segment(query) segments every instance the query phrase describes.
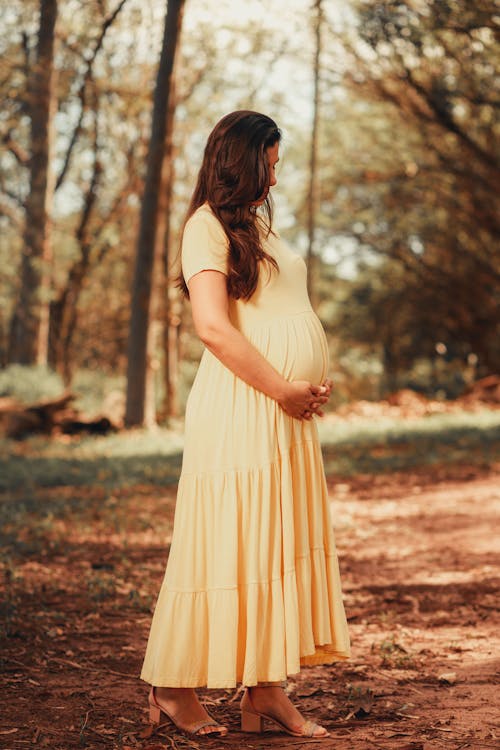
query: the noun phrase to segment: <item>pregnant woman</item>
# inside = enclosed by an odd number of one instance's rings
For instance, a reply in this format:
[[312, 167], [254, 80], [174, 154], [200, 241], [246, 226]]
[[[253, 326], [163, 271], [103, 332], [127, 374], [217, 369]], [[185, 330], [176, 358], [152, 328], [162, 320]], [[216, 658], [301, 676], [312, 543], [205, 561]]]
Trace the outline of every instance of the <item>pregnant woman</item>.
[[194, 687], [231, 688], [242, 682], [241, 718], [243, 731], [261, 731], [264, 718], [273, 721], [281, 730], [298, 737], [324, 738], [328, 731], [302, 716], [283, 690], [283, 681], [306, 665], [326, 664], [349, 657], [349, 641], [320, 447], [315, 418], [330, 395], [331, 383], [327, 378], [328, 356], [325, 333], [307, 298], [305, 261], [289, 249], [273, 227], [269, 188], [276, 184], [275, 170], [279, 157], [280, 130], [269, 117], [250, 111], [236, 111], [222, 118], [210, 135], [183, 234], [181, 286], [190, 298], [195, 329], [206, 347], [187, 403], [183, 465], [178, 492], [173, 537], [166, 573], [155, 610], [141, 677], [152, 685], [149, 696], [151, 720], [159, 722], [163, 712], [178, 728], [193, 734], [225, 735], [228, 729], [212, 720], [198, 699]]

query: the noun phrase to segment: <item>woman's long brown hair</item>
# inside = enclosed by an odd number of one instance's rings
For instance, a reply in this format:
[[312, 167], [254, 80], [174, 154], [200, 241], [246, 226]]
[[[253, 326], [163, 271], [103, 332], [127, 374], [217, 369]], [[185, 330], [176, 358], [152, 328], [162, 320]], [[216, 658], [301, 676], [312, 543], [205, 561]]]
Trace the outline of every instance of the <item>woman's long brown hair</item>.
[[[272, 226], [272, 204], [268, 193], [270, 181], [269, 166], [266, 150], [281, 140], [281, 133], [275, 122], [265, 115], [247, 110], [240, 110], [228, 114], [219, 121], [208, 138], [197, 182], [186, 217], [186, 222], [201, 205], [207, 203], [223, 227], [229, 242], [227, 286], [229, 295], [234, 298], [248, 299], [257, 287], [260, 261], [266, 260], [277, 269], [277, 262], [266, 253], [261, 244], [255, 202], [266, 196], [263, 204], [268, 234]], [[187, 286], [181, 272], [176, 284], [189, 296]]]

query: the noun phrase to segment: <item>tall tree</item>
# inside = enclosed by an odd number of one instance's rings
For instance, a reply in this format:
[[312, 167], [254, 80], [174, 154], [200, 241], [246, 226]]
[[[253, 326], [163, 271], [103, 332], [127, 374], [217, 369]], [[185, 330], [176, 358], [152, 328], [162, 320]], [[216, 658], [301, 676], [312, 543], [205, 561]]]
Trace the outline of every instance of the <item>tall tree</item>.
[[[494, 93], [495, 28], [493, 3], [485, 0], [471, 5], [464, 0], [433, 0], [423, 5], [414, 0], [404, 2], [357, 0], [360, 20], [350, 36], [343, 38], [344, 98], [332, 101], [332, 116], [324, 116], [326, 133], [321, 157], [323, 218], [329, 213], [331, 231], [349, 253], [367, 261], [369, 272], [353, 290], [352, 305], [346, 303], [345, 316], [358, 318], [358, 324], [344, 327], [346, 317], [338, 321], [337, 329], [366, 346], [383, 347], [385, 369], [405, 373], [419, 358], [432, 359], [439, 343], [463, 362], [477, 357], [479, 374], [497, 372], [500, 362], [498, 339], [500, 334], [499, 293], [498, 202], [495, 189], [500, 174], [498, 158], [494, 150], [498, 101]], [[367, 292], [358, 305], [357, 296], [361, 289]], [[382, 324], [370, 328], [373, 320]]]
[[147, 167], [140, 219], [133, 286], [128, 351], [127, 380], [127, 392], [125, 422], [127, 426], [141, 425], [144, 421], [145, 411], [148, 346], [148, 333], [152, 296], [152, 274], [154, 265], [156, 240], [158, 229], [158, 202], [167, 131], [167, 119], [174, 66], [175, 55], [180, 35], [184, 5], [184, 0], [168, 0], [165, 18], [164, 33], [155, 89], [150, 143], [148, 148]]
[[314, 0], [314, 19], [313, 23], [314, 39], [313, 86], [314, 86], [313, 109], [310, 149], [309, 178], [309, 187], [307, 199], [307, 220], [308, 240], [307, 253], [308, 279], [308, 288], [309, 296], [313, 301], [314, 289], [315, 255], [316, 213], [318, 206], [318, 191], [319, 185], [317, 171], [318, 137], [320, 90], [320, 71], [321, 37], [323, 18], [322, 0]]
[[52, 144], [51, 126], [55, 102], [55, 73], [54, 62], [55, 28], [58, 10], [57, 0], [40, 0], [40, 16], [36, 57], [28, 78], [28, 105], [31, 127], [31, 154], [29, 162], [30, 186], [25, 208], [25, 220], [24, 243], [21, 266], [21, 283], [18, 299], [11, 324], [9, 361], [24, 364], [46, 364], [48, 346], [50, 263], [52, 254], [50, 217], [54, 186], [54, 182], [50, 167]]
[[[61, 373], [66, 384], [70, 382], [72, 373], [71, 352], [71, 345], [78, 318], [78, 304], [84, 282], [91, 264], [91, 255], [98, 247], [96, 235], [98, 230], [91, 228], [92, 220], [99, 197], [99, 190], [103, 169], [99, 139], [99, 120], [101, 101], [98, 95], [93, 73], [97, 57], [103, 46], [106, 35], [124, 7], [126, 0], [119, 0], [114, 10], [103, 17], [101, 26], [95, 40], [87, 52], [85, 62], [85, 69], [79, 88], [77, 98], [80, 105], [80, 112], [63, 159], [63, 165], [56, 181], [56, 192], [62, 185], [69, 172], [72, 159], [79, 140], [83, 140], [82, 134], [84, 117], [88, 114], [88, 121], [92, 120], [90, 143], [93, 164], [91, 177], [82, 196], [82, 210], [75, 231], [75, 236], [80, 252], [68, 270], [66, 283], [51, 302], [50, 309], [49, 344], [48, 360], [50, 365]], [[101, 211], [100, 230], [112, 217], [113, 211], [103, 218]]]
[[[175, 108], [177, 104], [177, 97], [173, 89], [168, 110], [165, 155], [161, 181], [160, 212], [160, 220], [158, 236], [159, 244], [157, 251], [157, 263], [158, 273], [154, 273], [160, 283], [156, 285], [158, 316], [162, 321], [162, 347], [164, 356], [163, 375], [164, 392], [163, 403], [160, 410], [161, 416], [166, 422], [172, 416], [177, 416], [178, 406], [177, 390], [178, 368], [178, 342], [179, 324], [176, 325], [178, 318], [174, 313], [172, 295], [177, 297], [175, 288], [170, 288], [169, 277], [171, 238], [171, 203], [173, 191], [175, 165], [173, 135]], [[172, 89], [176, 88], [174, 81]]]

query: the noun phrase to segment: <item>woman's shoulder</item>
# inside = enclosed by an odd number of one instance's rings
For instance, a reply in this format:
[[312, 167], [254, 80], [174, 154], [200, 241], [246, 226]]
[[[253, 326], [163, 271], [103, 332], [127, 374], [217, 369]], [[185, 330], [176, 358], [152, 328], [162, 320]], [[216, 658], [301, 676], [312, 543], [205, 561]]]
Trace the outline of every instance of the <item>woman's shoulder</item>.
[[193, 212], [186, 222], [184, 229], [184, 238], [193, 234], [202, 236], [211, 239], [216, 242], [227, 244], [228, 240], [226, 234], [222, 225], [211, 209], [208, 203], [204, 203]]
[[208, 203], [204, 203], [196, 209], [191, 215], [186, 223], [205, 223], [222, 226], [219, 221], [210, 207]]

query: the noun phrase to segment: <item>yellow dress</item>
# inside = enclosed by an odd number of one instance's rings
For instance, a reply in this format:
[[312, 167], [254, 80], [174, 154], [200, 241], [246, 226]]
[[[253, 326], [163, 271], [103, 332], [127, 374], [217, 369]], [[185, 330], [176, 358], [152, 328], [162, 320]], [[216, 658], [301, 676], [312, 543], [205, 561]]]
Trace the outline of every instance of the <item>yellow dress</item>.
[[[240, 380], [210, 352], [205, 350], [187, 403], [183, 462], [177, 497], [173, 537], [166, 571], [154, 614], [141, 677], [154, 686], [229, 688], [240, 682], [250, 687], [260, 681], [279, 681], [300, 670], [300, 666], [332, 662], [349, 657], [350, 649], [321, 451], [315, 422], [291, 419], [274, 400]], [[262, 264], [258, 286], [249, 301], [230, 300], [231, 321], [287, 380], [304, 379], [319, 385], [327, 375], [328, 357], [326, 336], [306, 294], [306, 265], [275, 233], [263, 240], [266, 251], [279, 263], [279, 272]], [[199, 271], [211, 269], [227, 272], [228, 243], [222, 227], [206, 203], [191, 216], [183, 234], [182, 267], [186, 281]]]

